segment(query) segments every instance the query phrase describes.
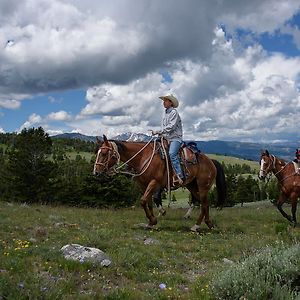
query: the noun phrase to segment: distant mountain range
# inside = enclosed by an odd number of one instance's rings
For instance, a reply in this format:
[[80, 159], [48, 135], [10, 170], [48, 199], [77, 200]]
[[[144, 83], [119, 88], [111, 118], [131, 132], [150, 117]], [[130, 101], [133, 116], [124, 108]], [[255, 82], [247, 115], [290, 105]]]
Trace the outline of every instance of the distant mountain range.
[[[292, 142], [284, 144], [285, 145], [275, 143], [267, 145], [265, 144], [240, 142], [232, 141], [227, 141], [213, 140], [211, 141], [195, 141], [202, 152], [210, 154], [217, 154], [231, 156], [251, 160], [258, 160], [260, 156], [261, 149], [268, 149], [270, 153], [271, 153], [284, 159], [289, 160], [293, 159], [296, 148], [300, 146]], [[107, 137], [110, 139], [126, 141], [135, 141], [148, 142], [151, 138], [150, 136], [140, 133], [124, 133], [114, 137]], [[79, 133], [66, 133], [57, 135], [51, 137], [54, 138], [79, 139], [85, 141], [90, 141], [95, 142], [97, 137], [93, 136], [89, 136], [83, 135]], [[100, 140], [103, 137], [99, 137]]]

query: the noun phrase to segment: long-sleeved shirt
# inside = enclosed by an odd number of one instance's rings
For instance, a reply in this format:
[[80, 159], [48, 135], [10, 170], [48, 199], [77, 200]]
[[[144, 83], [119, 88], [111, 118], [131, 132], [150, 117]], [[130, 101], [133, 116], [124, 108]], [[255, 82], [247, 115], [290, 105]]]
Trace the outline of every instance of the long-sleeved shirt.
[[162, 133], [165, 138], [170, 141], [174, 141], [179, 140], [177, 141], [182, 141], [183, 132], [182, 129], [182, 124], [180, 116], [178, 112], [175, 108], [171, 107], [166, 109], [163, 115], [162, 122]]

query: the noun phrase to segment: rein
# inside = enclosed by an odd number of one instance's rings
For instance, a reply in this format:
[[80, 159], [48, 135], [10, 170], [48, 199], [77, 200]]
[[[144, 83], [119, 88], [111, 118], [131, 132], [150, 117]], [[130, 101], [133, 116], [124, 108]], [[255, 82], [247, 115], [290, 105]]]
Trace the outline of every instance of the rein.
[[[276, 156], [272, 155], [270, 156], [273, 157], [273, 160], [271, 160], [273, 165], [271, 170], [273, 170], [275, 178], [276, 176], [277, 178], [277, 175], [283, 171], [289, 164], [290, 163], [286, 163], [283, 167], [282, 166], [280, 170], [275, 173], [274, 171], [276, 171], [275, 169], [276, 163], [275, 165], [276, 161], [276, 158], [277, 160]], [[285, 180], [290, 177], [294, 176], [295, 174], [296, 173], [289, 175], [280, 180], [279, 183], [283, 182]], [[280, 160], [279, 161], [281, 164]]]
[[164, 144], [163, 136], [161, 136], [161, 143], [164, 154], [166, 160], [167, 176], [167, 186], [168, 196], [169, 200], [168, 207], [170, 207], [171, 201], [171, 193], [170, 178], [169, 165], [169, 161], [168, 157]]
[[[138, 177], [144, 174], [149, 167], [152, 161], [155, 154], [157, 140], [152, 136], [150, 140], [136, 153], [129, 159], [117, 167], [115, 166], [120, 163], [120, 154], [117, 146], [115, 142], [109, 141], [109, 145], [112, 147], [106, 146], [100, 147], [100, 148], [97, 154], [96, 161], [95, 165], [100, 165], [104, 166], [105, 170], [111, 175], [118, 173], [130, 175], [134, 178], [134, 177]], [[154, 144], [152, 153], [149, 159], [143, 165], [141, 169], [140, 173], [137, 174], [120, 170], [123, 166], [127, 164], [131, 161], [147, 147], [153, 140], [154, 140]], [[170, 174], [170, 170], [168, 157], [163, 140], [163, 138], [161, 135], [161, 143], [163, 152], [166, 159], [167, 177], [167, 187], [169, 202], [168, 206], [170, 206], [171, 201], [171, 197]], [[98, 162], [99, 156], [101, 152], [100, 151], [105, 149], [109, 150], [109, 156], [105, 163]], [[110, 159], [116, 156], [116, 163], [109, 168], [108, 166]]]
[[[132, 160], [140, 153], [151, 143], [154, 138], [155, 137], [151, 137], [151, 139], [136, 153], [129, 159], [128, 160], [117, 167], [115, 167], [120, 161], [120, 155], [118, 151], [118, 148], [115, 142], [109, 141], [109, 144], [113, 147], [104, 146], [99, 149], [99, 150], [104, 149], [108, 149], [108, 150], [113, 152], [113, 154], [109, 157], [105, 163], [99, 163], [97, 162], [101, 151], [98, 151], [98, 153], [96, 159], [96, 165], [103, 165], [106, 169], [107, 171], [112, 170], [111, 175], [118, 173], [127, 174], [136, 177], [140, 176], [147, 170], [151, 163], [155, 153], [156, 147], [156, 141], [154, 141], [154, 145], [152, 153], [145, 169], [143, 165], [142, 170], [139, 174], [130, 173], [132, 172], [119, 171], [122, 167]], [[115, 164], [112, 167], [108, 168], [108, 164], [109, 160], [115, 155], [117, 159], [117, 160]]]

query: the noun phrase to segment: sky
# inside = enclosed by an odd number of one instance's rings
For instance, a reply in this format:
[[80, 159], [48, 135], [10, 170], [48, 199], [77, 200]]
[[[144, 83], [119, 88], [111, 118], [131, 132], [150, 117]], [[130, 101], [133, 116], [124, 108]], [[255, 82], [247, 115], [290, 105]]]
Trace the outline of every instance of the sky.
[[300, 141], [298, 121], [300, 117], [300, 0], [294, 0], [163, 0], [0, 0], [0, 132], [19, 132], [25, 128], [41, 126], [51, 135], [67, 132], [77, 132], [87, 135], [100, 136], [104, 134], [109, 138], [125, 132], [132, 132], [149, 134], [149, 130], [159, 130], [163, 111], [162, 101], [157, 97], [169, 94], [175, 95], [179, 101], [178, 110], [183, 123], [184, 139], [274, 143], [279, 142], [283, 143]]

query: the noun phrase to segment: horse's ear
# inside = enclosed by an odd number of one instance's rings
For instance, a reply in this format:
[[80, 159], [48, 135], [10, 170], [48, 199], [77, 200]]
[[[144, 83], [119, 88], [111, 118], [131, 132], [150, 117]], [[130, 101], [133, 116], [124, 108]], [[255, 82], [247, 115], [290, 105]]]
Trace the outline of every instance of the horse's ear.
[[103, 136], [103, 141], [106, 142], [108, 141], [106, 136], [104, 134]]
[[265, 150], [266, 155], [269, 156], [269, 154], [268, 150]]

